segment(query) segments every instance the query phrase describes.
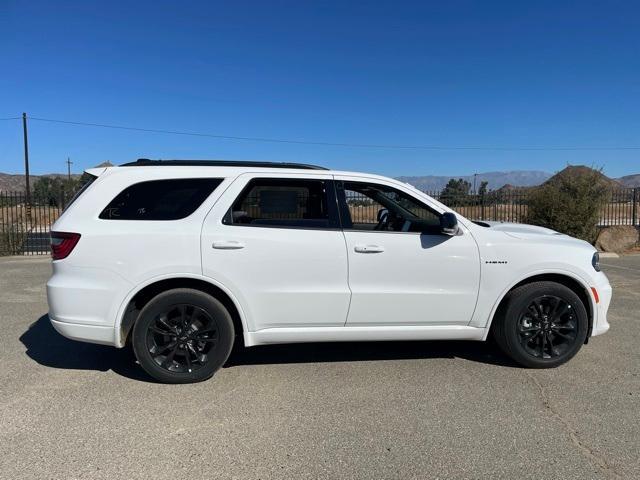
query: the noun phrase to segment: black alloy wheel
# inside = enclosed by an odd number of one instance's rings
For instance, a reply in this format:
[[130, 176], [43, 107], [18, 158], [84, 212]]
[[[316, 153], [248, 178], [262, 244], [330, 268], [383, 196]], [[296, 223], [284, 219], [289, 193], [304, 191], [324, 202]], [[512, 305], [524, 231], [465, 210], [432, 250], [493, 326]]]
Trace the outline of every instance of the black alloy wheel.
[[147, 373], [157, 380], [167, 383], [192, 383], [208, 379], [225, 363], [231, 351], [235, 334], [232, 319], [228, 311], [221, 302], [204, 292], [190, 289], [173, 289], [159, 294], [145, 305], [133, 327], [132, 338], [133, 349], [140, 364]]
[[536, 298], [529, 304], [519, 320], [519, 333], [521, 345], [530, 355], [540, 358], [550, 358], [559, 356], [572, 348], [577, 338], [578, 328], [572, 306], [565, 300], [559, 297], [550, 295], [545, 295]]
[[502, 303], [493, 321], [492, 329], [493, 335], [500, 348], [519, 365], [532, 368], [551, 368], [561, 365], [573, 357], [580, 349], [585, 342], [588, 330], [588, 314], [582, 299], [566, 285], [548, 281], [540, 281], [523, 285], [509, 292]]
[[147, 346], [149, 353], [158, 365], [169, 372], [190, 373], [199, 369], [207, 363], [209, 351], [213, 350], [218, 339], [218, 330], [217, 323], [208, 312], [198, 306], [186, 304], [171, 305], [170, 307], [156, 316], [147, 331]]

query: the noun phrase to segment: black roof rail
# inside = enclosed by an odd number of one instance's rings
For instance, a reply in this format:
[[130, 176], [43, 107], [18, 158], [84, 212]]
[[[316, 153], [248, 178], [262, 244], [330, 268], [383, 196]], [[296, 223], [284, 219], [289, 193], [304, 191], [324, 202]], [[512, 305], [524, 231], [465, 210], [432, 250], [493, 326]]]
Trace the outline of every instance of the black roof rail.
[[125, 167], [140, 166], [217, 166], [240, 167], [278, 168], [319, 170], [328, 170], [327, 168], [320, 166], [306, 164], [282, 162], [252, 161], [222, 160], [153, 160], [141, 158], [134, 162], [125, 163], [119, 166]]

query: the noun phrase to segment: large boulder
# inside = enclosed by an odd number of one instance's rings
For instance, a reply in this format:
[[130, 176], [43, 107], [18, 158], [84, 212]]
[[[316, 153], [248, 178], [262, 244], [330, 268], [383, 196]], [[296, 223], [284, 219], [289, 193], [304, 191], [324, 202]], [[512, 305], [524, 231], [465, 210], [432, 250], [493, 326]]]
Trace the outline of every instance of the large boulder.
[[637, 227], [631, 226], [610, 226], [602, 229], [597, 238], [595, 246], [599, 250], [605, 252], [612, 252], [621, 253], [637, 245], [640, 240], [640, 233]]

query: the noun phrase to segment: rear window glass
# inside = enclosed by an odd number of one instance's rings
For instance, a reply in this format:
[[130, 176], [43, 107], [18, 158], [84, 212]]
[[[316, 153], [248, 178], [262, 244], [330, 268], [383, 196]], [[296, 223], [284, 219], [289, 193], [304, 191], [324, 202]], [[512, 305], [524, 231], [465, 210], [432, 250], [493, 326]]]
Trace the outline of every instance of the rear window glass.
[[323, 180], [281, 179], [253, 179], [236, 200], [223, 221], [227, 224], [255, 226], [287, 227], [292, 228], [337, 228], [337, 220], [332, 221], [327, 200], [327, 182]]
[[223, 180], [221, 179], [199, 178], [195, 179], [173, 179], [148, 181], [129, 186], [114, 198], [104, 209], [98, 217], [102, 219], [117, 220], [174, 220], [184, 218], [192, 214]]

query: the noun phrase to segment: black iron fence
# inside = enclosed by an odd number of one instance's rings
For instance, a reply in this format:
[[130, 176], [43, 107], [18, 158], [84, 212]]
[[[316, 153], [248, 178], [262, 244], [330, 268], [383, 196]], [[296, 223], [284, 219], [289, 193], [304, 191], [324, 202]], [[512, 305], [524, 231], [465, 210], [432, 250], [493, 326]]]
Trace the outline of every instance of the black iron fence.
[[[44, 199], [33, 195], [28, 203], [23, 192], [0, 192], [0, 255], [37, 255], [49, 253], [49, 234], [51, 226], [60, 215], [70, 196], [62, 193], [55, 196], [48, 195]], [[475, 220], [514, 222], [525, 222], [528, 208], [528, 190], [498, 190], [481, 194], [448, 194], [444, 192], [424, 192], [454, 209], [465, 217]], [[601, 210], [599, 226], [631, 225], [640, 226], [640, 188], [621, 188], [612, 190], [610, 197]], [[375, 221], [380, 206], [363, 196], [363, 198], [348, 198], [349, 206], [353, 216], [363, 221]]]
[[[526, 222], [528, 210], [528, 202], [530, 190], [521, 190], [501, 191], [489, 191], [485, 195], [474, 194], [450, 197], [440, 192], [426, 192], [431, 196], [457, 211], [466, 217], [475, 220], [480, 220], [510, 222]], [[625, 225], [640, 226], [640, 188], [618, 188], [610, 190], [609, 197], [602, 207], [600, 212], [599, 227]]]
[[50, 227], [60, 215], [70, 196], [62, 193], [53, 196], [49, 194], [44, 198], [37, 195], [32, 195], [28, 202], [24, 192], [0, 192], [0, 256], [13, 255], [35, 255], [48, 254], [50, 249], [49, 244]]

